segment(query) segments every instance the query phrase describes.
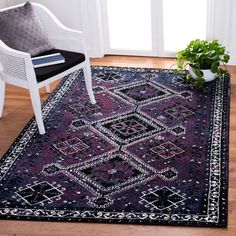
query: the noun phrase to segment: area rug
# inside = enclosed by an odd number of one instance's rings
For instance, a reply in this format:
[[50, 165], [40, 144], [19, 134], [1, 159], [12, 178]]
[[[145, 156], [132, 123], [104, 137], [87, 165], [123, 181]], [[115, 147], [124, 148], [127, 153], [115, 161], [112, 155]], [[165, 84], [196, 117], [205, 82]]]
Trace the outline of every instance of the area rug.
[[227, 223], [228, 152], [229, 118], [229, 77], [207, 83], [205, 93], [192, 88], [184, 79], [184, 74], [176, 74], [171, 70], [139, 68], [93, 67], [93, 83], [97, 104], [91, 106], [85, 87], [83, 73], [79, 70], [64, 79], [43, 106], [43, 114], [46, 130], [46, 135], [39, 135], [34, 117], [28, 124], [0, 161], [0, 219], [68, 221], [165, 225], [180, 225], [226, 227]]

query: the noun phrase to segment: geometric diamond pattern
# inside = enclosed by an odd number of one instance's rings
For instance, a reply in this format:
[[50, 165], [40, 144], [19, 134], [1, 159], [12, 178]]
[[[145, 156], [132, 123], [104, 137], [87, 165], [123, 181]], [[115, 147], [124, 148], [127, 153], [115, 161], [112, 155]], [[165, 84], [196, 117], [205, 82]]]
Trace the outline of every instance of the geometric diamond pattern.
[[145, 82], [141, 82], [141, 83], [124, 86], [121, 88], [116, 89], [115, 92], [116, 93], [120, 96], [125, 98], [129, 101], [131, 101], [137, 104], [141, 104], [152, 100], [161, 100], [173, 95], [172, 91], [166, 90], [168, 89], [163, 89], [162, 87], [157, 85], [153, 83]]
[[146, 127], [133, 118], [130, 119], [122, 122], [116, 123], [111, 125], [111, 128], [125, 136], [128, 136], [132, 134], [138, 133], [138, 132], [146, 130]]
[[55, 187], [50, 184], [49, 183], [44, 181], [45, 182], [38, 183], [29, 187], [23, 189], [17, 192], [16, 193], [26, 202], [31, 205], [37, 204], [40, 203], [47, 201], [52, 201], [52, 199], [53, 199], [62, 195], [63, 195], [63, 192], [62, 192]]
[[141, 198], [141, 202], [139, 203], [146, 204], [145, 207], [150, 207], [153, 209], [163, 210], [175, 206], [173, 207], [178, 207], [177, 203], [183, 202], [185, 199], [185, 198], [167, 187], [163, 187], [159, 189], [157, 187], [153, 190], [154, 189], [151, 189], [147, 192], [143, 192]]
[[154, 133], [159, 133], [165, 130], [165, 129], [162, 125], [154, 123], [147, 119], [143, 116], [137, 113], [129, 113], [129, 114], [105, 121], [103, 121], [99, 124], [97, 128], [101, 131], [107, 135], [111, 136], [112, 139], [121, 143], [129, 143], [138, 139], [146, 135]]
[[[133, 162], [128, 162], [121, 157], [121, 155], [115, 155], [103, 162], [97, 163], [96, 162], [92, 165], [90, 165], [90, 166], [80, 170], [86, 177], [91, 179], [95, 184], [100, 185], [101, 185], [104, 190], [112, 187], [112, 188], [116, 189], [117, 187], [118, 186], [127, 182], [134, 178], [138, 179], [142, 174], [142, 172], [136, 168], [135, 167], [132, 163]], [[73, 168], [70, 169], [73, 170]]]
[[50, 176], [57, 174], [61, 169], [61, 168], [58, 164], [54, 163], [50, 164], [49, 164], [43, 167], [42, 173], [43, 173]]
[[89, 146], [84, 142], [77, 137], [75, 137], [53, 145], [55, 148], [63, 154], [66, 155], [71, 155], [84, 150], [89, 148]]
[[80, 119], [76, 119], [72, 121], [71, 126], [73, 129], [77, 129], [86, 124], [84, 120]]
[[171, 128], [171, 133], [172, 133], [177, 136], [185, 134], [186, 130], [186, 128], [182, 125], [177, 125]]
[[145, 176], [152, 174], [140, 165], [139, 166], [133, 161], [131, 157], [127, 156], [123, 153], [115, 153], [112, 155], [101, 157], [97, 160], [95, 160], [88, 164], [80, 165], [76, 165], [68, 166], [66, 171], [63, 173], [73, 175], [73, 181], [77, 180], [84, 183], [87, 186], [89, 186], [98, 192], [103, 195], [108, 194], [114, 192], [114, 190], [121, 191], [124, 189], [126, 190], [128, 186], [130, 187], [132, 186], [132, 182], [136, 183]]
[[[110, 73], [101, 78], [94, 76], [97, 105], [91, 105], [81, 72], [78, 77], [69, 76], [46, 103], [44, 107], [45, 121], [48, 131], [43, 137], [38, 134], [35, 120], [24, 130], [13, 145], [0, 161], [0, 218], [12, 219], [80, 221], [123, 223], [210, 226], [226, 226], [227, 211], [227, 159], [228, 144], [227, 139], [228, 129], [228, 90], [225, 90], [229, 81], [224, 79], [206, 85], [208, 90], [204, 93], [173, 83], [174, 73], [168, 70], [130, 69], [121, 68], [113, 70], [115, 73], [121, 71], [122, 78], [114, 78]], [[107, 68], [97, 67], [93, 70], [99, 74], [105, 72]]]
[[103, 80], [106, 81], [118, 80], [122, 78], [123, 77], [122, 74], [121, 74], [117, 72], [111, 72], [113, 71], [109, 72], [110, 71], [106, 72], [105, 72], [93, 75], [95, 76], [95, 77]]
[[180, 105], [178, 106], [174, 106], [169, 109], [165, 111], [165, 113], [171, 116], [176, 119], [180, 119], [180, 120], [189, 116], [195, 113], [192, 112], [192, 111]]
[[168, 168], [170, 167], [166, 168], [160, 171], [160, 177], [162, 177], [164, 179], [169, 181], [172, 180], [176, 179], [177, 175], [178, 175], [178, 171], [173, 168]]
[[94, 104], [90, 104], [92, 103], [88, 102], [84, 104], [82, 104], [77, 102], [69, 106], [72, 110], [81, 115], [86, 114], [95, 113], [100, 111], [98, 110], [102, 109], [98, 106], [100, 105]]
[[181, 97], [188, 99], [188, 98], [192, 97], [192, 93], [188, 91], [184, 91], [180, 93]]
[[150, 149], [150, 150], [156, 154], [157, 154], [161, 157], [165, 159], [168, 159], [184, 152], [185, 151], [178, 147], [176, 145], [169, 141], [166, 142], [161, 144]]

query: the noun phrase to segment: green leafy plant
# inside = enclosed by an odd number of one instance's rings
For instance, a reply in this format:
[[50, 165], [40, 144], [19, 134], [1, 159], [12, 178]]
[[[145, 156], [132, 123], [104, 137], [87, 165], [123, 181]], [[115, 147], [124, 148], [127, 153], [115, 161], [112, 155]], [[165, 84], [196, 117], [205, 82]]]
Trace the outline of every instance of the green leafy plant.
[[[216, 73], [218, 78], [222, 78], [222, 76], [228, 73], [226, 66], [230, 58], [229, 54], [226, 51], [225, 47], [220, 44], [218, 40], [209, 41], [196, 39], [198, 40], [192, 40], [185, 49], [177, 52], [176, 65], [177, 63], [177, 71], [179, 72], [184, 70], [190, 65], [197, 78], [196, 79], [192, 79], [190, 74], [187, 75], [186, 78], [195, 87], [204, 90], [205, 81], [204, 79], [202, 70], [206, 69], [210, 69], [212, 73]], [[223, 65], [223, 68], [219, 66], [219, 65]]]

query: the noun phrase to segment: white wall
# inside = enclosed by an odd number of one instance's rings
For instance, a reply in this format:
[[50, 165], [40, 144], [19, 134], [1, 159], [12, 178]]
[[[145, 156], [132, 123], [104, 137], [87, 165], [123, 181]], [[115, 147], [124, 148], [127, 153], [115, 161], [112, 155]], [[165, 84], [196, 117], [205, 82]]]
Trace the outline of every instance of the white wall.
[[[42, 4], [48, 7], [61, 21], [69, 27], [75, 28], [77, 29], [81, 27], [80, 23], [81, 21], [79, 13], [78, 15], [79, 3], [81, 1], [75, 0], [32, 0], [32, 2], [37, 2]], [[26, 2], [26, 0], [5, 0], [8, 4], [8, 6], [15, 5], [17, 4]]]
[[0, 9], [6, 7], [7, 5], [6, 0], [0, 0]]
[[225, 45], [231, 57], [229, 64], [236, 64], [236, 1], [234, 0], [214, 0], [214, 19], [213, 38], [215, 39], [219, 39], [222, 44]]
[[[66, 26], [80, 30], [84, 31], [87, 43], [90, 56], [94, 57], [98, 57], [103, 56], [103, 42], [102, 33], [100, 3], [99, 5], [100, 0], [33, 0], [33, 1], [41, 3], [48, 7]], [[221, 41], [227, 48], [231, 55], [231, 59], [230, 64], [236, 64], [236, 0], [211, 0], [214, 2], [213, 17], [214, 26], [212, 30], [212, 37]], [[3, 5], [4, 1], [6, 2], [8, 6], [13, 5], [19, 3], [25, 2], [25, 0], [0, 0], [0, 6]]]
[[236, 63], [236, 2], [235, 0], [231, 0], [228, 6], [228, 10], [227, 15], [228, 13], [228, 20], [225, 27], [226, 29], [226, 44], [231, 55], [231, 63], [235, 65]]

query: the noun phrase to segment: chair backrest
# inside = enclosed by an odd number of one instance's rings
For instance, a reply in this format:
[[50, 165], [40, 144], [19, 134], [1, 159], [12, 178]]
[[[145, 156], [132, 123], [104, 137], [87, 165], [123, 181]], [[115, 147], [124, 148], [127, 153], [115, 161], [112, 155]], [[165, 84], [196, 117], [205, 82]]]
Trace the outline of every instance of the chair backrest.
[[[85, 54], [85, 50], [84, 45], [82, 41], [81, 42], [82, 38], [79, 39], [77, 34], [73, 34], [72, 32], [68, 33], [68, 29], [70, 32], [70, 29], [69, 29], [62, 24], [58, 19], [49, 9], [42, 5], [37, 3], [32, 3], [36, 11], [43, 28], [43, 29], [51, 42], [55, 47], [66, 50], [76, 51]], [[69, 45], [68, 43], [64, 44], [65, 40], [70, 40], [70, 41]]]
[[61, 33], [61, 31], [59, 27], [58, 28], [58, 24], [61, 24], [57, 18], [49, 9], [42, 5], [37, 3], [32, 3], [33, 6], [36, 11], [40, 21], [42, 25], [42, 27], [46, 33], [49, 37], [50, 39], [50, 36], [56, 37], [56, 35]]
[[[42, 27], [47, 35], [54, 35], [54, 36], [58, 33], [60, 33], [60, 29], [58, 27], [54, 27], [58, 25], [56, 24], [61, 24], [55, 15], [46, 7], [38, 3], [31, 2], [31, 3], [33, 6], [35, 11], [36, 11], [42, 26]], [[0, 9], [0, 12], [19, 7], [24, 5], [26, 3], [21, 3], [23, 4], [20, 4], [12, 6], [6, 8]]]

